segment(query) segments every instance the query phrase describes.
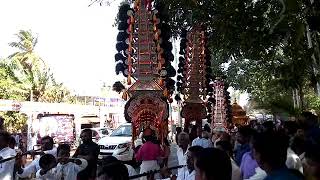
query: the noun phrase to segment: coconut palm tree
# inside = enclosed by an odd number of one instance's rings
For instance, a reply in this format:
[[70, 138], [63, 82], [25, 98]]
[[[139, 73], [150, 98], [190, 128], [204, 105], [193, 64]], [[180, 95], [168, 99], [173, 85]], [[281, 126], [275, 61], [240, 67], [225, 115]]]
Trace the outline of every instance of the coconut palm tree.
[[40, 97], [44, 94], [48, 84], [50, 80], [51, 75], [50, 70], [42, 59], [35, 51], [35, 47], [39, 39], [33, 35], [30, 31], [20, 30], [18, 34], [16, 34], [18, 41], [13, 42], [9, 43], [10, 46], [16, 48], [17, 52], [14, 53], [8, 57], [10, 60], [9, 64], [12, 67], [16, 77], [18, 78], [19, 82], [23, 84], [23, 90], [28, 93], [25, 94], [26, 100], [39, 101]]

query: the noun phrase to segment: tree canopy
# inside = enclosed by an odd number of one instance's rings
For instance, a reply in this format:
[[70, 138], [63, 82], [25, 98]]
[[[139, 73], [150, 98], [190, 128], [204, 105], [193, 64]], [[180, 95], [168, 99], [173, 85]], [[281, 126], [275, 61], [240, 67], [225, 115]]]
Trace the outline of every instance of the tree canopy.
[[320, 1], [300, 0], [295, 1], [289, 0], [272, 0], [268, 1], [256, 0], [231, 0], [227, 1], [223, 0], [153, 0], [157, 6], [159, 11], [162, 11], [167, 22], [171, 27], [174, 37], [179, 37], [182, 30], [187, 29], [196, 24], [201, 24], [205, 27], [208, 34], [208, 38], [209, 46], [212, 58], [212, 69], [215, 76], [222, 76], [236, 89], [250, 93], [251, 100], [256, 101], [259, 106], [269, 110], [274, 111], [273, 109], [282, 109], [287, 112], [293, 109], [301, 109], [314, 108], [309, 105], [317, 103], [310, 103], [311, 98], [305, 98], [305, 95], [314, 97], [320, 95], [319, 90], [319, 73], [320, 55], [319, 51], [320, 35]]
[[[69, 90], [61, 83], [56, 81], [53, 74], [45, 62], [35, 50], [38, 41], [37, 37], [33, 35], [31, 31], [22, 30], [16, 34], [17, 40], [8, 44], [17, 51], [5, 59], [0, 59], [0, 99], [6, 99], [24, 101], [49, 102], [51, 103], [56, 102], [69, 102], [73, 100]], [[26, 122], [26, 118], [25, 116], [15, 112], [2, 112], [1, 115], [5, 120], [5, 125], [12, 130], [16, 129], [17, 130], [22, 128]]]

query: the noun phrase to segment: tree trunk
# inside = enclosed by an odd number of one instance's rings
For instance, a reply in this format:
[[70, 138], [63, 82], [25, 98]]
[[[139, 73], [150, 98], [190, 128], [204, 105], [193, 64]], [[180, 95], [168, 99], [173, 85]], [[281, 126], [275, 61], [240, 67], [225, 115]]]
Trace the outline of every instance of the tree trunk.
[[297, 101], [298, 107], [299, 108], [301, 108], [301, 97], [299, 93], [299, 89], [297, 88], [296, 90], [295, 88]]
[[292, 89], [292, 95], [293, 105], [295, 109], [299, 107], [296, 106], [298, 106], [296, 98], [296, 93], [295, 89]]
[[294, 108], [297, 109], [301, 108], [301, 101], [299, 91], [297, 88], [295, 88], [292, 90], [293, 96]]
[[299, 99], [299, 105], [301, 109], [304, 109], [305, 105], [304, 107], [304, 94], [302, 85], [299, 85], [298, 89], [297, 90], [298, 95]]

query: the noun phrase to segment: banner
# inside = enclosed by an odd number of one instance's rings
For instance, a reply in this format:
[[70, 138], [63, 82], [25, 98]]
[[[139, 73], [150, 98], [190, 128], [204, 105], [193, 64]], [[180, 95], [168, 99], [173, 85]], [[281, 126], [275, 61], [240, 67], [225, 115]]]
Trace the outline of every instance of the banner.
[[22, 104], [20, 102], [12, 100], [2, 100], [1, 98], [0, 103], [0, 111], [20, 111], [22, 106]]

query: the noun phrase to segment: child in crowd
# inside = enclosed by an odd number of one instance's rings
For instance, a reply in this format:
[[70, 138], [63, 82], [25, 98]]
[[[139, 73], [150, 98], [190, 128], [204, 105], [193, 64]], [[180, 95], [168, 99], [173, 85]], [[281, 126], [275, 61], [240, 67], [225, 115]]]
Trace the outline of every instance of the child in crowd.
[[55, 160], [51, 160], [49, 161], [45, 164], [41, 163], [41, 159], [43, 159], [43, 157], [41, 157], [40, 161], [40, 165], [41, 169], [37, 173], [37, 178], [40, 179], [46, 180], [47, 179], [72, 180], [76, 180], [77, 178], [77, 174], [81, 171], [87, 167], [87, 161], [83, 159], [77, 158], [78, 159], [70, 158], [70, 146], [67, 144], [60, 144], [57, 150], [58, 158], [58, 163], [55, 167]]
[[36, 174], [36, 178], [40, 180], [52, 180], [56, 179], [55, 176], [55, 168], [54, 168], [57, 164], [56, 158], [53, 155], [49, 154], [44, 154], [39, 160], [39, 165], [41, 169], [38, 170]]

